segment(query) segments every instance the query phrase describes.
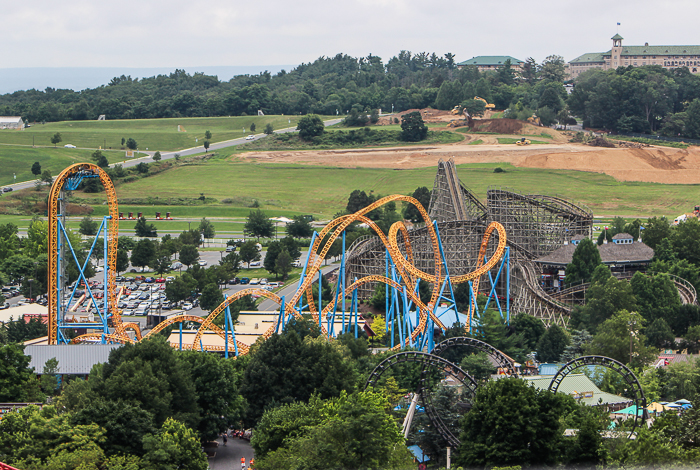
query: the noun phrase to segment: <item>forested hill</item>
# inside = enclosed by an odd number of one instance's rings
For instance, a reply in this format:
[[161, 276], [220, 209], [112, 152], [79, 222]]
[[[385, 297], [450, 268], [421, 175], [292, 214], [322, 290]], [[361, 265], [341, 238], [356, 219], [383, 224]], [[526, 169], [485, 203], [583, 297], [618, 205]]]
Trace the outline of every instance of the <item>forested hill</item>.
[[516, 74], [508, 62], [498, 71], [481, 73], [473, 66], [457, 69], [454, 54], [417, 53], [403, 51], [385, 63], [377, 55], [357, 58], [342, 54], [319, 59], [276, 74], [240, 75], [224, 82], [213, 76], [197, 73], [190, 75], [182, 70], [139, 80], [123, 75], [112, 79], [108, 85], [79, 91], [53, 89], [20, 91], [0, 96], [0, 115], [20, 115], [27, 121], [93, 120], [103, 113], [110, 119], [124, 119], [248, 115], [262, 111], [266, 114], [344, 114], [352, 109], [362, 112], [380, 108], [384, 111], [431, 107], [447, 109], [478, 96], [506, 111], [505, 117], [525, 119], [535, 113], [545, 125], [567, 122], [570, 114], [583, 119], [584, 126], [623, 132], [656, 132], [667, 135], [700, 138], [700, 76], [693, 75], [684, 67], [668, 70], [658, 66], [630, 67], [604, 71], [597, 69], [587, 71], [578, 78], [571, 96], [564, 90], [565, 64], [561, 56], [549, 56], [540, 65], [530, 58], [526, 60], [521, 73]]
[[0, 96], [0, 115], [20, 115], [28, 121], [91, 120], [104, 113], [110, 119], [151, 118], [256, 114], [259, 109], [268, 114], [343, 113], [355, 106], [364, 109], [402, 110], [436, 105], [440, 88], [445, 81], [459, 83], [459, 90], [443, 100], [444, 107], [458, 105], [464, 94], [461, 86], [469, 82], [474, 90], [466, 90], [468, 96], [478, 91], [483, 98], [496, 100], [497, 106], [507, 108], [513, 93], [502, 94], [498, 86], [515, 84], [513, 71], [486, 79], [474, 67], [457, 71], [454, 54], [443, 55], [403, 51], [385, 63], [379, 57], [371, 55], [361, 58], [340, 54], [333, 57], [322, 57], [311, 63], [302, 64], [288, 72], [282, 71], [276, 74], [240, 75], [226, 82], [219, 81], [217, 77], [197, 73], [192, 76], [179, 69], [170, 74], [135, 80], [128, 76], [116, 77], [107, 85], [81, 91], [48, 89], [21, 91]]

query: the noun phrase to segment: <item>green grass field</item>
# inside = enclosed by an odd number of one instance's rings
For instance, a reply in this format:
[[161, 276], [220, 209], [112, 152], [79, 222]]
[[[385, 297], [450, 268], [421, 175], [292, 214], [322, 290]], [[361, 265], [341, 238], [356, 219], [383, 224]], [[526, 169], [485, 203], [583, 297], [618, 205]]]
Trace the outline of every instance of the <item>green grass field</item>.
[[[349, 194], [356, 188], [379, 195], [408, 194], [420, 186], [432, 187], [435, 171], [433, 167], [406, 170], [322, 167], [284, 164], [243, 163], [232, 157], [194, 166], [183, 166], [134, 182], [117, 186], [117, 195], [122, 198], [134, 198], [187, 196], [196, 197], [203, 190], [207, 197], [218, 199], [218, 203], [195, 206], [135, 205], [120, 206], [120, 212], [142, 212], [156, 226], [160, 233], [177, 232], [198, 224], [201, 217], [211, 218], [219, 234], [241, 232], [243, 220], [252, 209], [236, 203], [242, 201], [256, 201], [268, 216], [291, 216], [301, 214], [312, 214], [319, 219], [329, 219], [344, 208]], [[628, 218], [658, 216], [675, 217], [696, 205], [698, 185], [670, 185], [635, 182], [620, 182], [604, 174], [571, 171], [518, 168], [506, 163], [459, 165], [457, 169], [460, 179], [484, 202], [489, 186], [509, 188], [525, 193], [560, 195], [572, 201], [586, 204], [600, 220], [619, 215]], [[21, 228], [27, 227], [32, 217], [2, 215], [0, 223], [13, 222]], [[154, 221], [155, 211], [172, 213], [174, 221]], [[93, 219], [107, 214], [107, 205], [94, 204]], [[134, 221], [121, 221], [120, 227], [128, 232], [132, 229]], [[80, 218], [76, 217], [69, 226], [77, 228]], [[505, 169], [504, 173], [493, 173], [496, 166]], [[233, 204], [221, 204], [221, 200], [230, 200]], [[100, 193], [89, 197], [105, 197]]]
[[[53, 147], [50, 140], [56, 132], [60, 132], [63, 140], [58, 146], [73, 144], [80, 148], [122, 149], [121, 139], [135, 138], [140, 149], [167, 151], [183, 149], [201, 145], [206, 129], [212, 133], [212, 143], [243, 137], [251, 133], [250, 126], [254, 122], [256, 126], [256, 133], [261, 133], [267, 124], [271, 123], [276, 130], [295, 126], [300, 116], [237, 116], [233, 117], [199, 118], [182, 118], [127, 120], [85, 121], [65, 121], [53, 123], [37, 124], [22, 131], [6, 130], [0, 131], [0, 144]], [[182, 126], [186, 132], [178, 132], [178, 125]]]
[[[195, 197], [204, 190], [205, 195], [218, 200], [231, 199], [235, 204], [166, 207], [152, 206], [139, 208], [152, 217], [155, 211], [171, 211], [174, 217], [246, 217], [250, 210], [234, 202], [256, 200], [262, 209], [271, 216], [312, 214], [325, 220], [344, 208], [349, 195], [355, 188], [383, 195], [399, 193], [408, 194], [420, 186], [432, 188], [435, 171], [433, 167], [406, 170], [326, 167], [283, 164], [242, 163], [233, 157], [224, 160], [213, 160], [201, 165], [178, 167], [160, 174], [117, 187], [118, 196], [126, 198], [143, 198], [151, 196], [170, 197], [180, 196]], [[484, 201], [488, 186], [502, 186], [526, 193], [558, 195], [588, 205], [596, 215], [654, 216], [658, 215], [676, 216], [696, 204], [697, 185], [670, 185], [635, 182], [621, 182], [603, 174], [561, 170], [547, 170], [531, 168], [518, 168], [506, 163], [459, 165], [457, 166], [459, 178]], [[107, 207], [97, 204], [95, 214], [106, 213]], [[493, 173], [495, 167], [504, 168], [505, 173]], [[138, 210], [124, 206], [122, 212]]]

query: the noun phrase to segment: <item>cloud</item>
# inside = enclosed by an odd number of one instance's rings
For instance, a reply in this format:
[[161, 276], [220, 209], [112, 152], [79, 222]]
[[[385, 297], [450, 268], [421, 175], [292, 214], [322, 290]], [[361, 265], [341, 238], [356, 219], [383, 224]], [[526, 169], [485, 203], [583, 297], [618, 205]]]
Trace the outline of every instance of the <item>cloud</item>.
[[[181, 67], [193, 65], [232, 65], [297, 63], [310, 61], [320, 56], [346, 53], [355, 56], [378, 55], [385, 61], [402, 50], [454, 53], [459, 61], [478, 55], [511, 55], [523, 60], [530, 56], [540, 61], [549, 54], [559, 54], [570, 60], [586, 52], [609, 50], [618, 21], [626, 44], [689, 44], [697, 41], [688, 28], [678, 28], [670, 20], [667, 27], [648, 15], [658, 4], [643, 0], [634, 3], [593, 0], [584, 4], [566, 2], [505, 0], [426, 3], [416, 0], [347, 0], [343, 3], [312, 0], [251, 2], [223, 0], [196, 2], [181, 0], [124, 0], [117, 2], [35, 0], [31, 2], [12, 2], [3, 6], [3, 35], [11, 44], [4, 47], [2, 67], [112, 66], [123, 67]], [[693, 18], [700, 10], [700, 3], [682, 0], [671, 0], [664, 3], [664, 16]]]

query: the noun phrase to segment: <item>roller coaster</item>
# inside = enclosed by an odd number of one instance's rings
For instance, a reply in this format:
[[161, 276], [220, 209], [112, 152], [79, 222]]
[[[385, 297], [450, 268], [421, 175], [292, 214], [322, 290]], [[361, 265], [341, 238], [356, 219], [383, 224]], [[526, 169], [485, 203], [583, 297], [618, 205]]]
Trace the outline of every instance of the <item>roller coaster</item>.
[[[452, 325], [444, 325], [439, 316], [447, 310], [453, 310], [455, 318], [459, 318], [454, 300], [453, 285], [463, 283], [469, 284], [470, 300], [465, 325], [469, 331], [479, 315], [476, 297], [482, 277], [488, 274], [491, 285], [487, 303], [494, 301], [503, 312], [495, 289], [500, 277], [509, 275], [507, 238], [505, 228], [498, 222], [489, 223], [484, 231], [475, 268], [469, 272], [451, 276], [437, 225], [420, 202], [410, 196], [392, 195], [380, 199], [357, 212], [334, 219], [319, 232], [314, 232], [308, 254], [296, 292], [288, 300], [261, 288], [248, 288], [229, 296], [205, 318], [188, 315], [175, 315], [160, 323], [142, 338], [147, 338], [160, 332], [169, 326], [186, 322], [201, 324], [191, 344], [178, 343], [179, 348], [224, 351], [227, 358], [231, 350], [236, 356], [248, 353], [249, 347], [235, 338], [234, 326], [230, 316], [230, 304], [245, 296], [254, 294], [268, 298], [279, 305], [278, 318], [262, 336], [266, 339], [283, 330], [292, 318], [301, 319], [307, 312], [327, 337], [334, 337], [337, 320], [341, 319], [340, 332], [358, 332], [358, 288], [371, 283], [384, 283], [387, 291], [387, 312], [386, 331], [390, 336], [392, 349], [410, 348], [433, 350], [434, 327], [444, 329]], [[118, 208], [115, 190], [107, 174], [94, 164], [81, 163], [67, 168], [54, 181], [49, 198], [49, 344], [69, 343], [65, 330], [85, 327], [94, 331], [73, 338], [72, 342], [106, 342], [131, 343], [142, 339], [138, 323], [123, 323], [117, 304], [118, 300], [115, 269], [118, 237]], [[67, 191], [76, 190], [84, 178], [99, 178], [106, 190], [110, 214], [104, 217], [86, 260], [78, 260], [66, 227]], [[360, 222], [372, 229], [384, 247], [385, 273], [349, 279], [346, 272], [345, 232], [349, 225]], [[414, 205], [420, 214], [424, 225], [424, 234], [430, 240], [432, 265], [430, 270], [419, 269], [416, 265], [409, 231], [402, 221], [394, 223], [386, 234], [366, 215], [383, 205], [399, 201]], [[322, 280], [321, 268], [328, 252], [336, 239], [342, 239], [343, 243], [339, 275], [332, 301], [323, 306], [321, 297], [317, 307], [313, 292], [313, 284], [318, 281], [320, 297]], [[104, 269], [105, 301], [101, 308], [92, 294], [86, 273], [91, 253], [101, 234], [104, 238], [105, 265]], [[88, 304], [94, 306], [99, 317], [77, 320], [69, 308], [81, 283], [85, 285], [85, 297]], [[71, 291], [67, 287], [66, 267], [72, 258], [78, 272], [78, 279]], [[224, 346], [204, 346], [202, 339], [205, 332], [212, 332], [224, 339]], [[431, 286], [431, 298], [425, 303], [418, 294], [421, 281]], [[217, 327], [215, 322], [220, 315], [224, 315], [224, 328]], [[347, 299], [351, 299], [351, 312], [346, 312]], [[495, 234], [497, 243], [489, 243]], [[495, 279], [491, 270], [497, 270]]]

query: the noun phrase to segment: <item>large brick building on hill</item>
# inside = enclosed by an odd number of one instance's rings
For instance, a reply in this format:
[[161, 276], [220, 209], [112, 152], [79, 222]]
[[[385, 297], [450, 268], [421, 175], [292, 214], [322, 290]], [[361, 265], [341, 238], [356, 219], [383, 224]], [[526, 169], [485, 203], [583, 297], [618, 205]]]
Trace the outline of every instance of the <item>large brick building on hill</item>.
[[642, 46], [622, 46], [623, 37], [618, 34], [612, 37], [613, 45], [612, 49], [606, 52], [584, 54], [569, 62], [569, 74], [571, 79], [577, 78], [582, 72], [594, 68], [599, 68], [605, 70], [614, 69], [620, 66], [634, 66], [657, 65], [669, 69], [681, 67], [686, 67], [695, 75], [700, 69], [700, 45], [658, 46], [651, 46], [647, 43]]

